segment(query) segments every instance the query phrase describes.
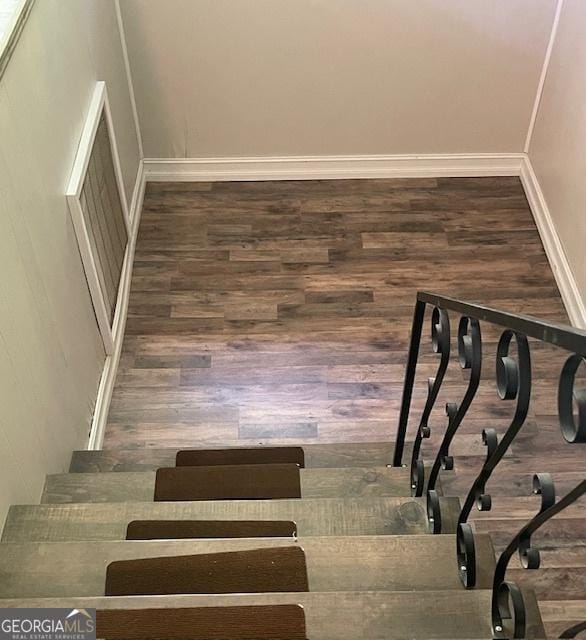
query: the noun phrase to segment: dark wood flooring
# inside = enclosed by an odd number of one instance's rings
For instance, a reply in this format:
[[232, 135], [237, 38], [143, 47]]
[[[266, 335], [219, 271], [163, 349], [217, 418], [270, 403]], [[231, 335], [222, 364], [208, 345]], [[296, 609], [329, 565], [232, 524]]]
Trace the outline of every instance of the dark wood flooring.
[[[395, 436], [413, 304], [417, 290], [432, 291], [509, 310], [567, 322], [565, 310], [518, 178], [475, 178], [225, 183], [149, 184], [145, 200], [135, 260], [126, 336], [104, 444], [104, 448], [195, 447], [202, 443], [229, 444], [389, 441]], [[560, 494], [584, 475], [584, 447], [564, 444], [556, 418], [556, 385], [564, 354], [533, 344], [534, 389], [530, 419], [490, 486], [494, 509], [476, 518], [477, 529], [491, 532], [499, 549], [536, 509], [536, 498], [529, 495], [532, 472], [553, 471]], [[583, 501], [551, 523], [538, 535], [544, 549], [542, 570], [522, 573], [515, 559], [511, 576], [536, 588], [550, 634], [562, 629], [567, 621], [586, 616], [586, 505]], [[497, 398], [494, 387], [494, 350], [499, 331], [483, 325], [485, 353], [482, 387], [455, 443], [456, 472], [441, 475], [447, 493], [463, 496], [481, 462], [480, 432], [485, 426], [505, 430], [514, 408]], [[442, 406], [462, 397], [466, 378], [454, 358], [432, 421], [432, 438], [426, 442], [426, 457], [431, 459], [445, 425]], [[425, 380], [437, 367], [426, 335], [414, 403], [420, 409], [425, 399]], [[459, 318], [452, 318], [453, 333]]]

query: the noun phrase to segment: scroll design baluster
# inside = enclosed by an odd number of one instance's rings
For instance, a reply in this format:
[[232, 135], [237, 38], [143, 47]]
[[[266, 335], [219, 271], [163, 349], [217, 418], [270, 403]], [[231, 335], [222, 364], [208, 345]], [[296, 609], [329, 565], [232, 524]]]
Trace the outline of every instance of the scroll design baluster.
[[492, 593], [491, 616], [493, 635], [496, 640], [525, 638], [527, 629], [527, 616], [525, 604], [521, 590], [515, 583], [506, 581], [506, 572], [512, 556], [518, 551], [523, 568], [533, 570], [540, 567], [540, 551], [532, 545], [532, 535], [550, 519], [568, 507], [586, 493], [586, 480], [582, 480], [578, 485], [557, 502], [555, 496], [555, 486], [550, 474], [536, 474], [533, 479], [533, 492], [541, 496], [541, 507], [536, 516], [519, 531], [499, 557], [494, 574]]
[[[498, 397], [503, 401], [516, 399], [515, 413], [510, 424], [500, 442], [495, 429], [485, 429], [482, 434], [483, 441], [487, 449], [486, 459], [479, 474], [469, 490], [458, 519], [457, 534], [457, 556], [460, 579], [465, 587], [472, 588], [476, 583], [476, 557], [473, 531], [467, 521], [475, 504], [480, 511], [490, 511], [492, 504], [491, 496], [486, 491], [486, 485], [496, 467], [504, 456], [526, 420], [530, 404], [532, 381], [531, 360], [529, 344], [525, 335], [506, 329], [500, 336], [496, 357], [496, 380]], [[510, 356], [510, 351], [513, 338], [517, 346], [517, 360]]]
[[[441, 512], [436, 486], [440, 471], [454, 468], [450, 451], [451, 443], [475, 396], [479, 385], [482, 361], [482, 346], [479, 321], [503, 328], [497, 350], [497, 392], [502, 400], [516, 400], [515, 414], [501, 438], [493, 428], [487, 428], [481, 433], [487, 450], [481, 470], [467, 496], [458, 520], [457, 551], [461, 579], [467, 588], [476, 585], [475, 548], [473, 530], [467, 522], [474, 506], [486, 511], [491, 509], [492, 499], [486, 491], [487, 482], [525, 423], [531, 397], [531, 359], [528, 337], [570, 352], [561, 372], [558, 391], [558, 407], [561, 431], [565, 440], [570, 443], [586, 443], [586, 389], [575, 390], [577, 370], [586, 360], [586, 331], [551, 321], [499, 310], [427, 292], [418, 292], [412, 327], [411, 338], [393, 461], [393, 465], [401, 467], [426, 305], [432, 306], [437, 321], [442, 311], [461, 314], [458, 335], [458, 350], [462, 369], [470, 369], [468, 386], [461, 404], [447, 403], [448, 425], [427, 480], [427, 508], [430, 530], [434, 533], [441, 532]], [[531, 536], [546, 522], [586, 493], [586, 479], [556, 503], [553, 483], [549, 474], [537, 474], [534, 478], [534, 491], [542, 496], [542, 504], [538, 514], [518, 533], [500, 557], [494, 574], [491, 615], [495, 640], [524, 637], [527, 629], [527, 615], [521, 591], [514, 583], [505, 581], [507, 567], [514, 552], [519, 552], [522, 565], [528, 569], [538, 568], [540, 562], [539, 553], [532, 545]], [[411, 463], [412, 477], [416, 492], [424, 485], [426, 471], [420, 462], [422, 441], [429, 433], [428, 419], [436, 401], [445, 372], [442, 368], [444, 350], [438, 350], [442, 358], [435, 378], [429, 378], [426, 404], [418, 428]], [[574, 637], [586, 629], [586, 622], [581, 622], [566, 630], [560, 637]], [[516, 345], [516, 358], [511, 355], [512, 345]]]
[[429, 438], [431, 434], [428, 423], [430, 415], [435, 405], [450, 359], [450, 338], [451, 340], [449, 317], [446, 311], [435, 307], [432, 313], [431, 326], [432, 347], [433, 352], [440, 355], [440, 362], [435, 376], [428, 378], [428, 393], [425, 405], [420, 420], [413, 446], [411, 461], [411, 491], [413, 496], [422, 496], [425, 482], [425, 474], [424, 463], [420, 456], [423, 439]]
[[[586, 355], [586, 331], [565, 325], [520, 314], [511, 313], [428, 292], [419, 291], [417, 295], [414, 311], [399, 419], [395, 440], [392, 466], [399, 467], [403, 466], [403, 458], [410, 410], [425, 310], [427, 305], [453, 312], [511, 330], [576, 354], [583, 359]], [[586, 442], [586, 428], [582, 428], [576, 435], [576, 442]], [[571, 370], [569, 365], [568, 376]], [[586, 391], [582, 392], [586, 397]]]
[[564, 631], [559, 637], [561, 639], [569, 639], [576, 638], [578, 634], [579, 634], [586, 630], [586, 621], [583, 621], [572, 626]]
[[[570, 443], [582, 443], [586, 442], [586, 389], [576, 389], [575, 386], [577, 372], [581, 364], [586, 364], [586, 358], [573, 353], [566, 361], [562, 369], [559, 382], [558, 393], [558, 412], [562, 434], [565, 440]], [[578, 418], [577, 424], [573, 414], [573, 404], [575, 400], [578, 408]]]
[[470, 370], [470, 375], [467, 388], [461, 404], [447, 403], [446, 408], [448, 419], [448, 425], [429, 475], [427, 486], [427, 512], [430, 533], [441, 533], [442, 529], [440, 502], [439, 495], [436, 490], [436, 486], [441, 470], [452, 470], [454, 465], [453, 457], [449, 454], [449, 449], [458, 429], [471, 405], [477, 392], [480, 381], [482, 365], [482, 341], [479, 321], [475, 318], [467, 316], [462, 316], [459, 323], [458, 332], [458, 352], [461, 369]]

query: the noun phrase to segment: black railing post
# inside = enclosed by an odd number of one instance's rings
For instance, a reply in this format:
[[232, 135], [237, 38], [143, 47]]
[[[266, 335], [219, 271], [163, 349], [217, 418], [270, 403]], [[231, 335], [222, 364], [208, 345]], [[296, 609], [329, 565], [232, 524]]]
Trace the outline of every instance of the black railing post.
[[396, 436], [393, 463], [394, 468], [403, 466], [403, 455], [415, 377], [426, 305], [423, 301], [417, 300], [414, 311], [411, 334], [407, 365], [402, 396], [401, 408], [398, 427]]

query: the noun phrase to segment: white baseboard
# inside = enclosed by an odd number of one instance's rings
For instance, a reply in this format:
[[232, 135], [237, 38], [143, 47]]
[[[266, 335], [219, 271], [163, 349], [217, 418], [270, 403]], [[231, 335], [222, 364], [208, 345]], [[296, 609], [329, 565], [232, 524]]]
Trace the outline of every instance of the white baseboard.
[[586, 328], [586, 308], [556, 229], [548, 206], [538, 180], [528, 156], [525, 156], [521, 168], [520, 177], [537, 227], [561, 295], [572, 325], [581, 328]]
[[402, 155], [275, 157], [193, 158], [163, 159], [148, 158], [144, 160], [147, 181], [232, 181], [376, 178], [457, 177], [519, 175], [524, 154], [443, 154], [439, 155]]
[[121, 353], [127, 316], [135, 248], [143, 202], [146, 182], [143, 163], [140, 161], [138, 169], [129, 212], [131, 223], [131, 232], [125, 256], [121, 277], [118, 302], [119, 310], [117, 314], [119, 320], [114, 329], [114, 346], [113, 353], [106, 358], [98, 390], [87, 449], [101, 449], [112, 396]]

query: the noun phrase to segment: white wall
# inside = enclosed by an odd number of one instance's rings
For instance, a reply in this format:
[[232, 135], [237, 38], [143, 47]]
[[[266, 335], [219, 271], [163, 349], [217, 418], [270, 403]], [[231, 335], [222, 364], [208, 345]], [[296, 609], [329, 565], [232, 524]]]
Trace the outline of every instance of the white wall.
[[14, 13], [17, 9], [20, 3], [20, 0], [0, 0], [0, 42], [2, 42], [6, 35], [9, 26], [13, 21], [14, 17]]
[[529, 156], [548, 205], [549, 211], [585, 305], [586, 300], [586, 4], [583, 0], [564, 0], [558, 30], [549, 65], [534, 131], [529, 149]]
[[522, 152], [557, 0], [236, 0], [121, 0], [126, 34], [146, 157], [183, 157], [494, 152]]
[[37, 0], [0, 82], [0, 524], [9, 503], [38, 502], [45, 474], [66, 470], [72, 449], [85, 446], [105, 356], [94, 315], [64, 194], [95, 81], [107, 80], [127, 193], [130, 197], [140, 161], [113, 0]]

